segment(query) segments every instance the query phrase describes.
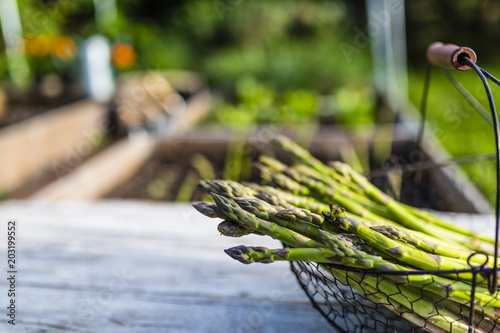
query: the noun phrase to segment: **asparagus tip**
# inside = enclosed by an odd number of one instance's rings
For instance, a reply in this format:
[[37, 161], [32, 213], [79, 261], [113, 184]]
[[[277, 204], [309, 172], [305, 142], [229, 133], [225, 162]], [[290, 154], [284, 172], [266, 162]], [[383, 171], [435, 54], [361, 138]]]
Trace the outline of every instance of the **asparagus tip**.
[[200, 202], [198, 203], [193, 203], [192, 205], [197, 211], [206, 216], [212, 218], [217, 218], [218, 216], [216, 213], [214, 208], [217, 207], [213, 204], [208, 202]]

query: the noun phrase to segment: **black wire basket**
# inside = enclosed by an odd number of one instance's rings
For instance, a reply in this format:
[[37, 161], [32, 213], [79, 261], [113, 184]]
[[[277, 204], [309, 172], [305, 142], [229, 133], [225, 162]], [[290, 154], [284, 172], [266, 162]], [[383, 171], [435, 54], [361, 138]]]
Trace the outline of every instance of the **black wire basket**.
[[[313, 305], [338, 332], [346, 332], [500, 332], [500, 307], [494, 307], [490, 302], [500, 302], [497, 274], [499, 215], [500, 149], [499, 126], [495, 106], [487, 78], [500, 86], [500, 81], [475, 64], [476, 60], [475, 53], [471, 49], [438, 43], [433, 43], [428, 50], [428, 58], [431, 64], [427, 73], [421, 110], [422, 114], [417, 143], [420, 147], [425, 120], [425, 107], [432, 68], [436, 64], [444, 68], [454, 68], [460, 70], [474, 69], [481, 79], [486, 91], [492, 118], [480, 111], [494, 128], [496, 141], [497, 179], [496, 223], [495, 236], [494, 265], [487, 266], [487, 254], [479, 252], [471, 254], [467, 261], [471, 269], [464, 270], [402, 271], [358, 269], [330, 264], [320, 264], [313, 262], [291, 262], [291, 269]], [[462, 90], [460, 91], [475, 108], [479, 103], [470, 102], [474, 99]], [[485, 257], [484, 264], [477, 258], [470, 260], [476, 256]], [[461, 297], [456, 297], [456, 292], [462, 292]], [[456, 87], [456, 82], [447, 75]]]
[[[463, 274], [477, 274], [486, 273], [481, 268], [465, 271], [429, 272], [415, 271], [408, 273], [367, 270], [305, 262], [293, 262], [290, 267], [313, 305], [327, 320], [332, 326], [340, 332], [482, 332], [500, 332], [500, 313], [492, 313], [481, 305], [454, 301], [447, 297], [440, 297], [427, 291], [424, 287], [411, 281], [411, 275], [428, 276], [429, 285], [436, 284], [450, 293], [453, 286], [439, 285], [439, 277], [445, 275], [449, 278], [453, 277], [457, 283], [468, 283], [462, 278]], [[429, 311], [427, 317], [416, 314], [416, 307], [420, 307], [420, 311]], [[452, 308], [454, 316], [450, 317], [448, 312]], [[499, 296], [497, 288], [493, 297]], [[471, 285], [471, 290], [476, 286]]]

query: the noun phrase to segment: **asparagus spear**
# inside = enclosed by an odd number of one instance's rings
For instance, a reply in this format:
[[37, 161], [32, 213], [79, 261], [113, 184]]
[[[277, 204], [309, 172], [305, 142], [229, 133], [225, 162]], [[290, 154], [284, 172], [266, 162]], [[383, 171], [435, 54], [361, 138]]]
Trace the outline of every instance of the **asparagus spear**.
[[495, 240], [490, 237], [470, 231], [447, 222], [427, 211], [395, 201], [370, 183], [367, 179], [355, 171], [346, 164], [339, 162], [331, 162], [330, 164], [334, 170], [355, 181], [359, 185], [358, 189], [361, 189], [363, 193], [367, 194], [371, 197], [380, 202], [384, 203], [388, 200], [393, 200], [395, 205], [399, 205], [404, 215], [407, 212], [414, 215], [417, 218], [440, 227], [456, 232], [456, 233], [479, 239], [493, 245]]
[[303, 164], [299, 164], [290, 168], [304, 175], [322, 183], [338, 192], [343, 196], [350, 199], [355, 201], [362, 206], [366, 208], [376, 214], [385, 218], [393, 218], [389, 211], [383, 206], [377, 203], [353, 190], [347, 186], [337, 181], [330, 177], [326, 177], [320, 173], [310, 167]]
[[[335, 252], [331, 252], [331, 249], [313, 250], [315, 254], [313, 261], [322, 262], [337, 263], [341, 262], [348, 265], [352, 262], [345, 257], [353, 257], [356, 261], [357, 267], [361, 266], [386, 270], [398, 270], [407, 271], [407, 268], [384, 261], [379, 257], [373, 256], [357, 249], [350, 243], [336, 235], [325, 233], [320, 229], [313, 236], [324, 243], [331, 245]], [[414, 283], [427, 290], [439, 294], [443, 297], [448, 297], [467, 301], [470, 297], [470, 286], [460, 283], [456, 283], [452, 286], [451, 281], [438, 277], [431, 278], [427, 276], [420, 276], [410, 275], [407, 282]], [[484, 304], [500, 306], [500, 302], [490, 296], [486, 291], [481, 289], [477, 291], [478, 299]], [[250, 206], [254, 212], [259, 213], [260, 206], [258, 201], [240, 198], [235, 200], [240, 204]], [[298, 215], [289, 209], [285, 209], [281, 215], [282, 216], [294, 221], [296, 216], [302, 217], [309, 213], [301, 209]], [[301, 252], [301, 249], [291, 249], [296, 259], [286, 259], [289, 260], [305, 260], [310, 253], [306, 252]], [[404, 279], [393, 277], [397, 282], [405, 282], [405, 277]], [[320, 253], [326, 256], [322, 259]], [[331, 259], [336, 257], [336, 262]], [[305, 235], [311, 235], [310, 231]], [[281, 256], [282, 260], [287, 258]], [[272, 215], [276, 211], [271, 211]], [[338, 259], [340, 254], [341, 260]], [[280, 215], [278, 211], [276, 215]], [[264, 214], [260, 216], [266, 217]], [[325, 254], [329, 255], [329, 259]], [[272, 238], [279, 238], [275, 236]]]
[[[370, 228], [380, 233], [389, 238], [400, 241], [407, 244], [410, 244], [417, 248], [430, 253], [467, 260], [473, 252], [471, 251], [461, 249], [448, 246], [443, 243], [438, 243], [404, 229], [388, 225], [370, 225]], [[493, 265], [493, 259], [489, 257], [488, 258], [473, 256], [470, 261], [482, 264], [486, 261], [489, 265]]]
[[241, 224], [252, 230], [258, 231], [273, 238], [281, 241], [293, 247], [322, 247], [322, 244], [291, 230], [282, 227], [274, 223], [260, 219], [239, 207], [236, 203], [224, 197], [214, 193], [212, 195], [221, 213], [227, 218], [231, 220], [236, 220]]
[[308, 188], [294, 181], [282, 174], [273, 172], [273, 170], [260, 163], [255, 163], [255, 166], [259, 169], [261, 177], [265, 181], [271, 184], [275, 184], [280, 187], [285, 189], [291, 193], [295, 195], [302, 195], [309, 196], [310, 192]]
[[335, 179], [343, 182], [352, 188], [357, 188], [358, 186], [356, 183], [347, 178], [343, 179], [338, 179], [339, 174], [335, 172], [313, 156], [305, 149], [301, 147], [295, 143], [291, 140], [284, 136], [277, 136], [271, 141], [285, 151], [290, 153], [305, 164], [311, 167], [326, 176], [331, 177]]
[[449, 311], [440, 304], [423, 297], [422, 293], [406, 287], [399, 287], [395, 290], [384, 283], [378, 283], [378, 279], [364, 276], [360, 277], [354, 273], [329, 268], [325, 266], [325, 270], [329, 272], [336, 278], [346, 285], [350, 286], [366, 297], [371, 298], [380, 303], [421, 327], [425, 327], [432, 330], [432, 332], [471, 332], [484, 333], [482, 329], [473, 329], [469, 331], [469, 326], [463, 320], [463, 315], [455, 313]]
[[[344, 265], [348, 264], [352, 265], [359, 264], [363, 264], [366, 269], [367, 265], [371, 265], [371, 262], [365, 258], [357, 259], [353, 262], [352, 257], [351, 260], [344, 256], [339, 256], [338, 251], [334, 254], [337, 259], [336, 262]], [[283, 235], [276, 236], [274, 233], [276, 230], [280, 230], [279, 228], [275, 228], [273, 232], [267, 233], [274, 238], [282, 240], [286, 239], [288, 237], [283, 237]], [[219, 205], [218, 200], [222, 200], [225, 198], [214, 196], [214, 198]], [[232, 211], [231, 213], [225, 213], [225, 215], [229, 217], [234, 218]], [[239, 212], [240, 218], [244, 217], [246, 215]], [[432, 289], [433, 284], [427, 283], [428, 287]], [[378, 266], [386, 269], [389, 267], [386, 265], [382, 266]], [[287, 231], [284, 227], [282, 231], [291, 233], [291, 231]], [[455, 293], [451, 293], [450, 297], [455, 297]], [[352, 252], [348, 255], [352, 255], [357, 252]], [[271, 230], [269, 229], [260, 230], [265, 231]], [[222, 207], [227, 208], [227, 206], [222, 205]], [[294, 242], [297, 238], [296, 236]], [[446, 292], [450, 292], [449, 290]], [[232, 207], [235, 208], [237, 207]]]
[[202, 180], [200, 184], [204, 192], [209, 194], [212, 193], [217, 193], [224, 196], [228, 197], [241, 196], [251, 196], [256, 193], [251, 189], [236, 182], [228, 180], [223, 181], [219, 180]]
[[[238, 222], [234, 220], [227, 219], [218, 225], [218, 231], [223, 235], [233, 237], [240, 237], [251, 233], [259, 235], [263, 235], [262, 233], [256, 230], [252, 230], [244, 225], [239, 224]], [[202, 202], [198, 203], [194, 203], [192, 206], [205, 216], [212, 218], [220, 218], [225, 219], [225, 215], [221, 213], [219, 209], [216, 204], [207, 202]]]
[[218, 211], [217, 206], [216, 204], [205, 202], [201, 202], [199, 203], [195, 203], [192, 205], [197, 211], [206, 216], [210, 218], [224, 218], [224, 216]]
[[[396, 259], [418, 268], [426, 270], [442, 270], [471, 269], [466, 261], [427, 253], [395, 241], [371, 229], [362, 223], [352, 218], [346, 218], [344, 214], [343, 209], [335, 205], [331, 205], [331, 212], [323, 212], [324, 217], [348, 230], [370, 245], [391, 256]], [[471, 278], [468, 273], [467, 278]], [[486, 282], [483, 278], [481, 282]]]
[[[247, 195], [252, 194], [266, 202], [276, 206], [287, 208], [294, 208], [298, 207], [310, 210], [312, 212], [317, 214], [329, 210], [329, 206], [315, 200], [314, 198], [301, 196], [296, 196], [286, 192], [267, 186], [258, 185], [253, 183], [247, 183], [244, 185], [231, 181], [219, 181], [214, 182], [210, 181], [205, 181], [201, 182], [204, 189], [207, 193], [213, 192], [225, 196], [229, 198], [233, 198], [237, 195], [242, 194]], [[359, 220], [372, 221], [369, 219], [355, 214], [349, 211], [347, 215]], [[392, 222], [387, 220], [385, 224], [391, 224]], [[427, 236], [431, 240], [435, 240], [432, 236]], [[376, 222], [381, 223], [381, 221]]]
[[[205, 181], [199, 182], [206, 193], [216, 193], [228, 198], [241, 197], [250, 197], [254, 196], [276, 206], [281, 206], [287, 208], [291, 208], [298, 207], [307, 209], [314, 213], [319, 214], [323, 211], [329, 211], [329, 206], [316, 200], [315, 198], [304, 196], [297, 196], [281, 190], [268, 186], [259, 185], [254, 183], [249, 183], [241, 184], [231, 181]], [[363, 218], [368, 221], [372, 221], [368, 218], [359, 216], [349, 211], [348, 215], [358, 219]], [[378, 223], [394, 224], [390, 221], [378, 220]]]
[[[347, 165], [340, 162], [332, 162], [331, 165], [336, 170], [358, 184], [362, 188], [364, 192], [374, 200], [383, 205], [394, 215], [401, 224], [411, 229], [420, 231], [430, 235], [435, 234], [442, 234], [452, 238], [464, 245], [469, 247], [474, 239], [469, 236], [462, 233], [457, 233], [453, 227], [447, 226], [446, 229], [437, 225], [433, 225], [425, 222], [411, 213], [402, 205], [381, 191], [367, 180], [364, 176], [358, 174]], [[484, 248], [479, 249], [484, 251]]]
[[[316, 159], [307, 151], [289, 139], [283, 136], [279, 136], [273, 140], [274, 143], [297, 158], [305, 164], [311, 167], [327, 177], [331, 177], [354, 191], [359, 190], [368, 195], [375, 201], [385, 206], [398, 220], [402, 224], [414, 230], [418, 230], [430, 235], [439, 235], [443, 234], [446, 239], [451, 238], [463, 245], [475, 250], [489, 250], [470, 238], [476, 236], [470, 232], [464, 233], [444, 222], [429, 218], [425, 221], [434, 222], [435, 226], [441, 228], [429, 228], [429, 224], [422, 223], [422, 219], [417, 217], [410, 212], [402, 205], [378, 189], [365, 178], [354, 171], [348, 166], [340, 162], [333, 162], [330, 166], [326, 166]], [[488, 237], [480, 236], [479, 238], [483, 240]], [[492, 243], [491, 239], [486, 242]], [[454, 231], [449, 233], [448, 229]]]
[[251, 188], [258, 192], [255, 196], [271, 204], [276, 205], [282, 206], [288, 208], [298, 207], [307, 209], [317, 214], [321, 214], [322, 211], [328, 210], [328, 205], [325, 204], [318, 201], [312, 197], [306, 196], [297, 196], [281, 190], [272, 187], [255, 184], [246, 184]]
[[251, 232], [247, 229], [236, 222], [232, 221], [224, 221], [219, 224], [217, 228], [220, 233], [225, 236], [232, 237], [241, 237], [250, 234]]
[[[269, 158], [261, 158], [262, 161], [274, 169], [274, 175], [280, 175], [280, 186], [284, 186], [289, 190], [293, 190], [298, 188], [297, 183], [301, 184], [322, 196], [324, 201], [336, 203], [344, 207], [350, 212], [374, 222], [386, 224], [391, 224], [390, 220], [376, 214], [354, 201], [349, 199], [352, 195], [346, 197], [346, 191], [340, 191], [334, 190], [324, 182], [314, 179], [289, 168], [278, 162]], [[470, 239], [464, 235], [460, 236], [447, 230], [444, 230], [437, 226], [421, 223], [418, 229], [412, 228], [412, 229], [424, 231], [427, 235], [439, 235], [443, 234], [447, 239], [455, 244], [460, 243], [470, 246]], [[266, 170], [262, 166], [261, 168], [264, 172], [271, 175], [273, 174], [270, 170]], [[292, 178], [287, 182], [281, 172]], [[306, 189], [301, 189], [299, 193], [306, 193]]]
[[281, 261], [285, 260], [290, 261], [312, 261], [321, 262], [321, 261], [339, 265], [344, 265], [348, 264], [351, 267], [368, 269], [373, 268], [373, 264], [370, 260], [356, 259], [345, 256], [339, 255], [337, 251], [333, 251], [325, 248], [310, 248], [290, 249], [286, 248], [280, 249], [270, 249], [263, 247], [259, 247], [237, 246], [223, 251], [231, 257], [245, 264], [249, 264], [257, 262], [262, 263], [271, 263], [277, 261]]
[[418, 217], [428, 222], [429, 223], [434, 224], [447, 229], [452, 230], [458, 233], [469, 236], [474, 239], [475, 238], [480, 240], [491, 244], [495, 244], [495, 242], [492, 238], [479, 233], [475, 233], [470, 230], [463, 228], [457, 226], [445, 221], [437, 216], [434, 215], [427, 211], [404, 204], [400, 204], [413, 214]]
[[[345, 241], [345, 238], [340, 240], [339, 235], [335, 235], [319, 230], [315, 233], [310, 231], [313, 226], [309, 226], [309, 231], [306, 235], [312, 235], [324, 243], [329, 244], [332, 248], [336, 250], [335, 254], [330, 253], [330, 257], [336, 255], [338, 259], [339, 251], [343, 257], [348, 256], [360, 261], [356, 263], [364, 262], [365, 267], [374, 267], [378, 269], [389, 270], [408, 270], [407, 268], [387, 262], [383, 261], [380, 257], [376, 257], [358, 250], [352, 244]], [[468, 300], [470, 297], [470, 286], [460, 283], [456, 283], [452, 286], [449, 280], [438, 277], [431, 278], [427, 276], [420, 276], [410, 275], [407, 282], [415, 283], [421, 287], [432, 292], [439, 294], [443, 297], [449, 297], [455, 299]], [[312, 218], [307, 216], [308, 212], [304, 210], [299, 210], [295, 212], [289, 209], [284, 209], [282, 214], [272, 210], [269, 212], [278, 216], [278, 219], [285, 217], [285, 219], [296, 220], [296, 217], [302, 218], [306, 217], [306, 222]], [[493, 298], [485, 290], [477, 289], [477, 298], [484, 304], [500, 306], [500, 302]], [[250, 206], [255, 213], [259, 214], [260, 202], [249, 199], [240, 198], [235, 201], [244, 206]], [[323, 262], [333, 262], [328, 260], [321, 260], [316, 256], [314, 261]], [[296, 258], [301, 255], [305, 258], [304, 254], [296, 254]], [[346, 265], [345, 258], [342, 259]], [[403, 282], [400, 279], [395, 281]], [[268, 206], [268, 210], [273, 208]], [[291, 251], [301, 251], [295, 249]], [[326, 250], [322, 250], [324, 254]], [[259, 215], [265, 217], [265, 215]]]
[[[315, 192], [322, 197], [323, 201], [330, 202], [334, 202], [346, 208], [350, 212], [363, 217], [377, 223], [388, 224], [392, 222], [375, 214], [374, 214], [355, 202], [350, 200], [329, 188], [320, 182], [315, 181], [287, 168], [279, 171], [285, 172], [286, 176], [277, 172], [275, 173], [263, 166], [259, 168], [263, 173], [273, 176], [280, 175], [280, 179], [279, 183], [288, 190], [291, 190], [298, 187], [297, 184], [302, 184], [304, 188], [308, 188]], [[301, 189], [300, 193], [305, 193], [307, 189]], [[291, 177], [289, 179], [285, 176]]]
[[292, 219], [298, 222], [302, 222], [306, 228], [310, 228], [322, 225], [324, 222], [323, 216], [311, 212], [305, 209], [295, 208], [284, 208], [279, 206], [275, 206], [257, 198], [248, 197], [237, 197], [233, 199], [239, 206], [258, 217], [272, 221], [280, 221], [280, 218], [288, 215], [293, 215]]
[[[277, 261], [311, 261], [319, 263], [342, 265], [355, 268], [372, 268], [380, 270], [388, 270], [406, 272], [411, 271], [408, 268], [388, 262], [379, 257], [367, 254], [360, 251], [345, 251], [346, 247], [339, 247], [336, 252], [326, 248], [294, 248], [272, 249], [261, 247], [237, 246], [224, 251], [234, 259], [246, 264], [255, 263], [271, 263]], [[449, 299], [464, 305], [468, 305], [470, 301], [471, 285], [458, 281], [454, 281], [438, 276], [433, 276], [426, 274], [420, 275], [388, 275], [387, 278], [391, 280], [399, 286], [416, 287], [421, 290], [424, 290], [440, 297], [439, 299]], [[490, 294], [486, 288], [482, 287], [476, 287], [476, 303], [484, 307], [484, 311], [492, 317], [496, 318], [498, 314], [498, 307], [500, 307], [500, 300]], [[340, 257], [343, 256], [349, 256], [350, 261]], [[328, 269], [337, 269], [329, 267]]]

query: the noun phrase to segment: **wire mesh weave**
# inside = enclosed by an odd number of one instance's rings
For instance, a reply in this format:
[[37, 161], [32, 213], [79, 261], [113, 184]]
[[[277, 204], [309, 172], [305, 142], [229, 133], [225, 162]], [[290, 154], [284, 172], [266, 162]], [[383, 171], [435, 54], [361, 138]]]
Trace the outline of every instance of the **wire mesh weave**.
[[[470, 326], [472, 333], [476, 327], [479, 332], [500, 332], [500, 313], [486, 310], [480, 304], [475, 304], [473, 322], [470, 321], [470, 306], [467, 301], [456, 303], [450, 295], [455, 283], [466, 282], [464, 275], [481, 274], [487, 271], [479, 268], [468, 271], [445, 272], [449, 274], [425, 274], [429, 279], [429, 283], [423, 286], [411, 281], [410, 274], [421, 276], [424, 272], [415, 271], [410, 273], [373, 271], [330, 265], [325, 265], [309, 262], [291, 262], [291, 268], [299, 283], [310, 299], [314, 307], [324, 316], [333, 327], [342, 332], [446, 332], [436, 326], [436, 321], [448, 321], [449, 328], [445, 331], [462, 331]], [[436, 284], [447, 292], [447, 297], [440, 297], [424, 289], [432, 284]], [[451, 280], [457, 280], [448, 285], [440, 285], [435, 277], [445, 276]], [[416, 314], [416, 307], [425, 308], [429, 315], [425, 317]], [[455, 315], [453, 319], [446, 315], [448, 310], [452, 310]], [[494, 296], [498, 296], [498, 288]]]
[[[497, 179], [494, 264], [492, 268], [486, 268], [486, 263], [479, 266], [471, 265], [470, 259], [478, 253], [471, 254], [468, 261], [471, 270], [453, 271], [381, 271], [354, 269], [347, 267], [306, 262], [291, 262], [291, 268], [315, 308], [340, 332], [500, 332], [500, 307], [494, 307], [490, 303], [499, 299], [498, 274], [498, 252], [500, 224], [500, 126], [495, 105], [487, 79], [500, 86], [500, 80], [475, 64], [475, 61], [466, 56], [459, 58], [460, 65], [467, 65], [474, 69], [482, 81], [489, 103], [492, 122], [484, 110], [479, 110], [477, 101], [473, 106], [494, 126], [496, 149], [496, 173]], [[420, 147], [425, 121], [427, 93], [433, 65], [430, 65], [426, 78], [421, 109], [422, 114], [416, 146]], [[479, 286], [484, 289], [485, 284], [493, 295], [476, 297]], [[472, 100], [468, 94], [459, 89], [468, 101]], [[460, 88], [452, 79], [454, 86]], [[461, 293], [458, 298], [457, 292]]]

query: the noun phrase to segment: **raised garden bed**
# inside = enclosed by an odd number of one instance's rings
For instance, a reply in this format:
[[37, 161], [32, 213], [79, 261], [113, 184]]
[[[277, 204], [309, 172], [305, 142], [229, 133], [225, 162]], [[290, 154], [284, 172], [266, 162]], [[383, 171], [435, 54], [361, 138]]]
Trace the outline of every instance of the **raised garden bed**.
[[0, 129], [0, 149], [5, 162], [0, 165], [0, 191], [4, 197], [12, 197], [18, 191], [22, 192], [30, 186], [42, 184], [44, 179], [49, 176], [54, 179], [72, 170], [82, 162], [104, 139], [107, 108], [103, 105], [89, 100], [82, 100], [15, 123]]
[[[41, 180], [46, 182], [34, 190], [18, 192], [17, 197], [49, 200], [72, 199], [97, 199], [128, 179], [144, 164], [154, 150], [156, 139], [181, 135], [197, 123], [200, 118], [209, 110], [210, 93], [204, 81], [197, 74], [186, 72], [176, 72], [158, 73], [136, 73], [123, 79], [114, 104], [119, 119], [115, 139], [99, 152], [89, 155], [68, 172], [58, 174], [56, 182], [53, 173], [44, 175]], [[180, 107], [173, 112], [161, 102], [173, 94], [182, 96]]]
[[[213, 165], [213, 176], [218, 179], [228, 175], [240, 180], [258, 181], [258, 174], [255, 169], [251, 169], [249, 165], [264, 153], [276, 154], [283, 162], [288, 162], [289, 157], [278, 153], [267, 141], [274, 133], [285, 133], [301, 141], [299, 133], [309, 132], [302, 127], [299, 132], [289, 128], [263, 128], [248, 134], [245, 143], [239, 139], [234, 141], [235, 136], [241, 138], [242, 134], [236, 134], [218, 127], [204, 127], [175, 138], [160, 141], [153, 155], [138, 172], [127, 181], [106, 195], [106, 198], [126, 198], [154, 200], [201, 200], [201, 192], [195, 188], [199, 179], [203, 178], [194, 166], [193, 157], [203, 155]], [[396, 130], [393, 141], [379, 142], [373, 136], [374, 132], [364, 131], [363, 135], [357, 134], [345, 128], [325, 126], [320, 128], [309, 138], [302, 134], [302, 139], [310, 140], [310, 151], [322, 161], [338, 160], [354, 147], [363, 147], [371, 156], [369, 162], [373, 182], [379, 187], [390, 192], [388, 188], [396, 186], [388, 178], [384, 168], [393, 168], [374, 159], [374, 145], [379, 144], [391, 145], [394, 157], [391, 162], [396, 165], [405, 165], [415, 160], [416, 144], [402, 131]], [[401, 201], [420, 207], [446, 211], [467, 212], [479, 212], [484, 200], [480, 197], [472, 197], [466, 189], [470, 184], [450, 179], [449, 174], [438, 168], [428, 168], [421, 171], [408, 170], [400, 173], [396, 168], [394, 175], [401, 174]], [[227, 149], [234, 160], [234, 151], [239, 151], [235, 168], [243, 171], [242, 178], [227, 172]], [[424, 156], [418, 163], [433, 160], [428, 156]]]

